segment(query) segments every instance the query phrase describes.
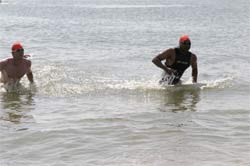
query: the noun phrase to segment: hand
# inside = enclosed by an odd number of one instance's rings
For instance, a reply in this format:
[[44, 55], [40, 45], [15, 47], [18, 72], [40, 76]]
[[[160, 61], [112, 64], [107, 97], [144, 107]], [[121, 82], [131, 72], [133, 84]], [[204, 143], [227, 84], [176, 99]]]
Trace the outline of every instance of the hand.
[[178, 76], [179, 75], [177, 71], [178, 70], [171, 69], [172, 73], [176, 76]]
[[167, 74], [168, 73], [170, 75], [175, 74], [173, 75], [178, 75], [177, 71], [173, 69], [169, 68], [165, 68], [167, 69], [165, 70]]

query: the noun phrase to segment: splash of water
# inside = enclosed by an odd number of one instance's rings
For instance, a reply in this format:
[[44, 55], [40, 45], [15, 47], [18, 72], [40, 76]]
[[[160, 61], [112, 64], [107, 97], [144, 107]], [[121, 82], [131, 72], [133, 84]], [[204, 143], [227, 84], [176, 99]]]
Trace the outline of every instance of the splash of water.
[[207, 81], [209, 80], [205, 80], [202, 82], [206, 84], [207, 85], [201, 88], [205, 89], [209, 89], [214, 88], [221, 89], [228, 88], [233, 86], [233, 82], [235, 78], [233, 77], [227, 77], [223, 78], [214, 80]]
[[97, 92], [109, 90], [131, 90], [152, 91], [173, 90], [182, 89], [186, 90], [191, 89], [200, 89], [198, 90], [219, 88], [221, 89], [231, 87], [234, 79], [233, 77], [227, 77], [215, 80], [202, 80], [197, 84], [193, 84], [191, 79], [185, 82], [183, 82], [183, 86], [175, 86], [171, 85], [165, 86], [160, 86], [158, 78], [154, 78], [148, 79], [142, 77], [134, 79], [127, 79], [121, 78], [117, 76], [101, 76], [95, 73], [90, 73], [83, 71], [75, 71], [75, 69], [65, 67], [64, 65], [56, 65], [54, 66], [44, 66], [37, 71], [35, 71], [36, 75], [37, 91], [42, 94], [48, 94], [53, 96], [78, 95], [94, 92]]

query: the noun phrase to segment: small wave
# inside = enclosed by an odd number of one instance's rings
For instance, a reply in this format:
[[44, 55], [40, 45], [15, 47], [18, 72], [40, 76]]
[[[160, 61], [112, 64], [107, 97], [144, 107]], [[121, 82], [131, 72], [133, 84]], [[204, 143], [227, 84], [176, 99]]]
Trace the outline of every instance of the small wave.
[[201, 82], [206, 84], [207, 85], [201, 88], [205, 89], [209, 89], [214, 88], [221, 89], [228, 88], [233, 86], [233, 80], [236, 78], [232, 77], [228, 77], [224, 78], [215, 80], [212, 80], [209, 81], [205, 80]]
[[79, 95], [87, 93], [104, 91], [109, 90], [131, 90], [148, 91], [177, 90], [197, 90], [219, 88], [227, 88], [232, 86], [234, 78], [232, 77], [227, 77], [215, 80], [205, 81], [207, 80], [202, 80], [197, 84], [192, 84], [190, 80], [183, 82], [184, 86], [163, 86], [159, 85], [159, 78], [155, 77], [148, 79], [144, 78], [130, 79], [122, 79], [117, 76], [101, 76], [94, 72], [90, 73], [90, 72], [81, 71], [70, 68], [68, 68], [63, 65], [58, 64], [54, 66], [44, 66], [37, 72], [36, 76], [37, 89], [38, 93], [47, 94], [55, 96], [75, 95]]
[[215, 88], [220, 89], [227, 88], [233, 86], [233, 83], [234, 77], [227, 77], [225, 78], [220, 79], [216, 80], [212, 80], [208, 81], [204, 80], [196, 84], [191, 84], [193, 83], [189, 80], [185, 82], [184, 81], [182, 85], [172, 86], [163, 86], [159, 85], [158, 80], [137, 80], [139, 81], [133, 80], [126, 80], [114, 82], [111, 83], [106, 85], [108, 88], [115, 89], [123, 89], [134, 90], [138, 89], [147, 90], [153, 90], [172, 89], [198, 89]]
[[16, 84], [16, 83], [14, 84], [0, 84], [0, 92], [16, 93], [21, 94], [31, 93], [36, 91], [36, 85], [32, 84], [31, 84], [28, 86], [20, 83]]
[[112, 82], [106, 85], [108, 87], [106, 88], [115, 89], [124, 89], [133, 90], [137, 89], [148, 90], [159, 90], [164, 89], [161, 85], [160, 87], [157, 80], [149, 80], [147, 81], [143, 80], [139, 81], [133, 80], [119, 80], [121, 81], [113, 82]]
[[232, 86], [233, 82], [233, 78], [230, 77], [216, 80], [206, 81], [202, 81], [197, 84], [192, 84], [189, 82], [184, 82], [183, 85], [171, 86], [161, 86], [158, 82], [158, 80], [147, 80], [143, 79], [139, 80], [116, 80], [109, 78], [100, 78], [93, 77], [95, 78], [83, 79], [78, 79], [78, 81], [65, 81], [65, 79], [48, 80], [45, 82], [38, 83], [36, 86], [28, 86], [24, 84], [20, 84], [20, 86], [1, 86], [1, 92], [11, 92], [22, 93], [39, 91], [40, 93], [52, 95], [56, 96], [67, 95], [79, 95], [85, 93], [100, 91], [109, 90], [136, 90], [149, 91], [170, 90], [194, 90], [201, 89], [199, 90], [208, 89], [222, 89], [227, 88]]
[[159, 90], [164, 88], [160, 86], [159, 86], [157, 81], [152, 81], [144, 82], [132, 80], [131, 81], [127, 80], [101, 80], [91, 79], [87, 79], [77, 83], [63, 83], [59, 81], [57, 82], [49, 82], [46, 84], [42, 86], [38, 87], [40, 92], [47, 94], [59, 96], [64, 95], [80, 95], [80, 94], [93, 92], [109, 90]]
[[60, 81], [52, 82], [48, 82], [43, 86], [38, 87], [40, 92], [47, 94], [59, 96], [62, 95], [78, 95], [86, 93], [102, 91], [109, 90], [125, 90], [158, 91], [167, 90], [171, 91], [186, 90], [196, 90], [220, 88], [224, 88], [229, 87], [230, 83], [230, 79], [224, 79], [212, 81], [202, 81], [202, 83], [195, 84], [191, 84], [185, 83], [183, 85], [175, 86], [163, 86], [159, 85], [158, 80], [122, 80], [102, 79], [98, 78], [98, 81], [95, 77], [94, 79], [87, 79], [80, 81], [82, 82], [74, 83], [63, 83]]

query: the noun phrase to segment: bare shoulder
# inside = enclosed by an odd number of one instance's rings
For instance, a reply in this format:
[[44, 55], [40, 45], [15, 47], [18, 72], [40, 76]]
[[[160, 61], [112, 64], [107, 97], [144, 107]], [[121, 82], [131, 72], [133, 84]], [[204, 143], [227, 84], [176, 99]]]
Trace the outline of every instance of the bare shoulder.
[[170, 48], [166, 50], [157, 56], [160, 60], [172, 58], [174, 55], [175, 57], [175, 52], [174, 48]]
[[191, 56], [191, 62], [190, 62], [193, 69], [197, 69], [198, 65], [197, 64], [197, 56], [196, 55], [192, 53]]
[[170, 48], [165, 51], [170, 55], [174, 55], [175, 53], [175, 49], [174, 48]]
[[191, 61], [194, 61], [192, 62], [197, 61], [197, 56], [195, 54], [191, 53]]
[[4, 60], [0, 60], [0, 65], [2, 65], [6, 63], [7, 62], [5, 58]]
[[11, 62], [13, 58], [5, 58], [7, 59], [0, 60], [0, 65], [2, 66], [6, 65]]
[[0, 63], [7, 63], [13, 59], [14, 58], [5, 58], [7, 59], [0, 60]]
[[30, 67], [31, 65], [31, 61], [27, 59], [23, 59], [24, 63], [28, 66]]

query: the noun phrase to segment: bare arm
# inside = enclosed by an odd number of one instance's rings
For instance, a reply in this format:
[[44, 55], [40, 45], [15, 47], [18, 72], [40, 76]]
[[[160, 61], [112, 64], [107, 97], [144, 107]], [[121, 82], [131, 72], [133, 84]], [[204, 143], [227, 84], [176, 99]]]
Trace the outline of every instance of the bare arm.
[[28, 79], [30, 83], [34, 83], [33, 74], [31, 68], [31, 62], [30, 61], [28, 62], [29, 68], [29, 69], [27, 73], [26, 74]]
[[0, 71], [3, 71], [5, 68], [7, 61], [5, 60], [1, 61], [0, 62]]
[[197, 83], [198, 71], [197, 59], [196, 55], [192, 54], [191, 62], [192, 72], [192, 81], [193, 83]]
[[30, 82], [30, 83], [34, 83], [32, 70], [31, 72], [30, 72], [26, 74], [28, 79]]
[[173, 53], [174, 50], [173, 49], [169, 49], [164, 52], [160, 54], [153, 58], [152, 62], [158, 67], [162, 69], [168, 73], [169, 74], [173, 73], [172, 72], [172, 70], [170, 69], [160, 61], [171, 59], [173, 55], [174, 51]]

